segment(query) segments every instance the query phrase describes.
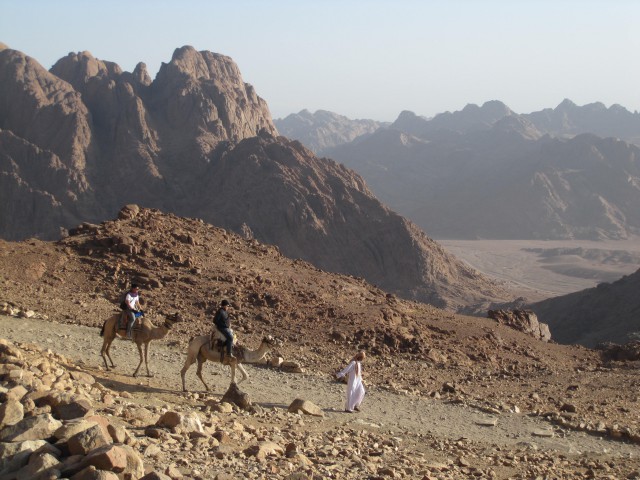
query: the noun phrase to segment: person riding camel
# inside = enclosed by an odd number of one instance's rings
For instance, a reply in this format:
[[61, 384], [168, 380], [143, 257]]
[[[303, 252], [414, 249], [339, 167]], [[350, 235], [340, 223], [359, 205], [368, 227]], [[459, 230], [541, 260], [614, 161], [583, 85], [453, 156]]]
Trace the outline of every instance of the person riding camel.
[[[227, 357], [231, 359], [237, 358], [233, 354], [233, 346], [234, 338], [233, 333], [230, 328], [230, 322], [227, 310], [230, 304], [228, 300], [224, 299], [220, 304], [220, 308], [216, 311], [213, 322], [217, 330], [223, 334], [226, 340], [225, 344]], [[211, 333], [211, 346], [213, 349], [214, 343], [214, 332]]]
[[127, 329], [127, 338], [132, 338], [132, 333], [133, 327], [137, 318], [143, 315], [140, 305], [139, 294], [139, 288], [137, 284], [132, 284], [130, 289], [126, 295], [122, 306], [128, 318]]

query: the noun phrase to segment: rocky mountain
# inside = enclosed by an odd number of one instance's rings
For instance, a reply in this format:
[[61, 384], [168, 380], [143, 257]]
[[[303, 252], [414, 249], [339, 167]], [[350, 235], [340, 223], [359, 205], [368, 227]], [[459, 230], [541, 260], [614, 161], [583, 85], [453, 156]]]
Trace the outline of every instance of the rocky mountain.
[[548, 324], [556, 340], [563, 343], [573, 343], [594, 347], [602, 342], [625, 343], [638, 338], [640, 334], [640, 300], [637, 294], [640, 284], [640, 270], [611, 283], [601, 283], [597, 287], [558, 297], [551, 298], [531, 305], [530, 307], [542, 321]]
[[138, 64], [133, 73], [124, 72], [116, 64], [97, 59], [87, 52], [67, 55], [47, 71], [26, 54], [7, 48], [0, 51], [0, 182], [0, 235], [11, 240], [33, 236], [57, 238], [61, 227], [68, 228], [83, 221], [98, 222], [115, 215], [123, 204], [134, 203], [204, 220], [270, 244], [278, 245], [284, 255], [313, 262], [319, 268], [364, 277], [381, 287], [404, 296], [455, 308], [507, 297], [508, 293], [444, 251], [415, 226], [382, 205], [371, 193], [360, 176], [330, 160], [320, 159], [297, 142], [278, 136], [265, 102], [244, 82], [234, 61], [222, 55], [181, 47], [151, 82], [144, 64]]
[[329, 111], [319, 110], [313, 113], [305, 109], [296, 114], [291, 114], [284, 118], [273, 120], [280, 133], [289, 138], [298, 140], [315, 153], [320, 153], [325, 149], [351, 141], [358, 137], [374, 132], [379, 128], [388, 124], [384, 122], [362, 119], [353, 120]]
[[459, 111], [440, 113], [431, 118], [420, 116], [409, 110], [402, 111], [396, 120], [390, 124], [368, 120], [351, 120], [337, 114], [320, 110], [313, 114], [306, 110], [275, 121], [280, 132], [289, 138], [298, 140], [316, 153], [323, 154], [332, 148], [354, 140], [363, 135], [372, 133], [378, 129], [388, 127], [424, 139], [439, 138], [453, 132], [460, 133], [487, 130], [494, 127], [497, 123], [512, 124], [519, 123], [536, 136], [548, 135], [561, 138], [569, 138], [586, 132], [602, 137], [614, 137], [640, 146], [640, 113], [632, 112], [617, 104], [607, 107], [600, 102], [579, 106], [567, 99], [554, 108], [549, 108], [526, 114], [517, 114], [502, 102], [495, 100], [486, 102], [482, 105], [469, 104]]
[[640, 145], [640, 113], [629, 111], [620, 105], [615, 104], [608, 108], [600, 102], [579, 106], [570, 100], [566, 99], [553, 109], [548, 108], [540, 111], [522, 115], [533, 124], [542, 132], [555, 136], [573, 136], [583, 133], [590, 133], [602, 137], [614, 137], [619, 138], [629, 143]]
[[381, 200], [438, 238], [554, 239], [577, 238], [585, 239], [626, 238], [640, 233], [640, 149], [635, 145], [612, 138], [602, 138], [592, 134], [581, 134], [567, 138], [545, 134], [531, 116], [516, 115], [499, 102], [489, 102], [485, 105], [427, 120], [405, 112], [394, 122], [395, 128], [382, 129], [367, 137], [333, 148], [325, 153], [360, 173]]
[[396, 120], [391, 124], [391, 128], [422, 138], [427, 138], [448, 131], [462, 133], [485, 130], [492, 128], [496, 121], [515, 114], [503, 103], [495, 100], [486, 102], [481, 106], [473, 104], [468, 104], [460, 111], [441, 113], [430, 119], [419, 116], [409, 111], [403, 111]]

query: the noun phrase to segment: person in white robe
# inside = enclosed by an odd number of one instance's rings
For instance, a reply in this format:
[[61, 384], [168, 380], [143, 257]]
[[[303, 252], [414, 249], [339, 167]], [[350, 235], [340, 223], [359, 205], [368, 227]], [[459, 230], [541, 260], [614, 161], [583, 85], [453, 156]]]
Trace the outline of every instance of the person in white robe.
[[342, 370], [336, 374], [336, 378], [341, 378], [348, 374], [347, 381], [348, 379], [346, 395], [345, 412], [352, 413], [354, 411], [359, 411], [359, 407], [363, 400], [365, 395], [365, 389], [362, 380], [362, 367], [361, 363], [366, 357], [365, 352], [362, 351], [357, 353], [350, 363]]

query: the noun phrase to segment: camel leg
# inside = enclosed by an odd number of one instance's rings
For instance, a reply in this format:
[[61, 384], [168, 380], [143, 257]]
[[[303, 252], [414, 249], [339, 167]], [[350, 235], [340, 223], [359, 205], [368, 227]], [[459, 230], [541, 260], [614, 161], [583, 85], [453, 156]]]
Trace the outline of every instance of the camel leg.
[[231, 363], [229, 364], [231, 371], [231, 382], [232, 384], [235, 383], [236, 371], [236, 365], [235, 363]]
[[249, 376], [242, 364], [241, 365], [239, 362], [237, 366], [242, 375], [242, 377], [238, 382], [238, 384], [248, 379], [249, 377]]
[[113, 340], [113, 338], [108, 344], [106, 350], [106, 355], [111, 363], [111, 367], [115, 369], [115, 365], [110, 354], [110, 348], [112, 344]]
[[144, 360], [143, 355], [142, 344], [140, 343], [135, 344], [137, 345], [139, 352], [140, 360], [138, 365], [134, 373], [133, 372], [133, 377], [136, 377], [141, 366]]
[[[101, 356], [102, 356], [107, 372], [109, 369], [109, 367], [107, 363], [108, 349], [110, 347], [110, 343], [106, 337], [103, 342], [103, 345], [101, 351]], [[113, 362], [110, 357], [109, 356], [110, 361], [111, 359], [112, 367], [114, 367]]]
[[210, 390], [204, 379], [202, 375], [202, 368], [206, 360], [206, 358], [202, 355], [198, 355], [197, 360], [198, 364], [196, 373], [198, 377], [202, 382], [207, 392], [210, 391]]
[[147, 377], [151, 377], [154, 376], [150, 373], [148, 365], [148, 352], [149, 342], [146, 342], [144, 346], [144, 356], [145, 364], [147, 372]]
[[181, 370], [181, 376], [182, 382], [183, 392], [187, 392], [186, 385], [186, 380], [185, 382], [186, 373], [191, 366], [195, 361], [195, 358], [188, 354], [184, 365], [182, 369]]
[[105, 364], [105, 367], [107, 371], [110, 369], [107, 363], [107, 357], [111, 363], [111, 367], [115, 369], [115, 365], [110, 355], [110, 348], [113, 341], [116, 335], [112, 328], [108, 325], [109, 321], [108, 319], [104, 324], [101, 333], [103, 337], [103, 345], [101, 351], [101, 355]]

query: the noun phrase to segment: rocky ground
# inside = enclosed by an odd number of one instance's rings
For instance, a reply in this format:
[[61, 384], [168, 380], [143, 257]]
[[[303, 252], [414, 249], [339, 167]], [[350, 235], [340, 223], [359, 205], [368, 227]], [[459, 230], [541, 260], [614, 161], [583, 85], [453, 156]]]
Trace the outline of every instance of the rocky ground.
[[[1, 299], [6, 316], [0, 323], [0, 335], [20, 348], [20, 360], [3, 357], [3, 386], [11, 391], [25, 378], [38, 377], [44, 386], [89, 397], [93, 412], [126, 429], [128, 437], [111, 438], [111, 443], [129, 445], [143, 461], [143, 469], [179, 478], [503, 478], [640, 478], [637, 362], [604, 360], [599, 351], [542, 342], [488, 319], [457, 316], [426, 305], [398, 299], [357, 278], [326, 273], [306, 263], [282, 257], [276, 249], [193, 220], [144, 210], [129, 217], [99, 225], [85, 225], [63, 242], [0, 242]], [[224, 297], [232, 300], [232, 320], [241, 342], [254, 349], [265, 334], [273, 334], [285, 341], [275, 354], [300, 365], [304, 373], [288, 373], [263, 366], [250, 367], [251, 382], [240, 385], [256, 406], [248, 412], [219, 403], [229, 384], [225, 368], [205, 365], [205, 373], [215, 390], [205, 395], [193, 369], [188, 374], [189, 394], [181, 394], [179, 373], [189, 337], [209, 331], [212, 308]], [[100, 357], [99, 327], [113, 311], [116, 297], [132, 280], [141, 283], [148, 317], [160, 326], [165, 315], [179, 309], [183, 318], [164, 339], [152, 342], [150, 359], [155, 378], [131, 378], [138, 354], [131, 342], [117, 340], [112, 350], [118, 369], [107, 373]], [[370, 354], [364, 369], [368, 393], [365, 411], [354, 416], [342, 412], [343, 385], [333, 382], [331, 375], [362, 347]], [[323, 411], [323, 418], [286, 411], [295, 397], [311, 401]], [[21, 400], [25, 417], [51, 414], [56, 421], [64, 421], [53, 407]], [[80, 389], [64, 372], [78, 370], [91, 375], [96, 383]], [[157, 422], [165, 412], [174, 412], [183, 424], [158, 427]], [[27, 400], [41, 386], [35, 379], [25, 386]], [[258, 454], [262, 442], [270, 442], [273, 452]], [[42, 358], [56, 366], [41, 370]]]
[[[204, 392], [192, 370], [187, 380], [191, 393], [180, 393], [179, 372], [185, 356], [178, 346], [154, 345], [150, 358], [153, 377], [134, 378], [130, 375], [139, 359], [134, 343], [120, 339], [112, 348], [118, 369], [105, 372], [98, 354], [101, 341], [96, 328], [57, 324], [48, 321], [1, 317], [0, 336], [14, 339], [19, 348], [19, 362], [4, 357], [6, 396], [22, 384], [39, 406], [30, 412], [35, 416], [52, 412], [55, 418], [61, 407], [43, 408], [42, 393], [36, 393], [41, 379], [43, 388], [88, 399], [92, 407], [71, 418], [61, 418], [63, 425], [75, 425], [82, 416], [88, 429], [98, 415], [109, 425], [125, 429], [124, 442], [113, 439], [109, 443], [129, 445], [137, 455], [146, 473], [163, 473], [172, 478], [504, 478], [619, 478], [637, 475], [637, 445], [556, 426], [539, 417], [516, 411], [489, 411], [467, 401], [394, 392], [371, 384], [361, 413], [351, 415], [342, 411], [344, 386], [321, 373], [290, 374], [264, 366], [249, 367], [250, 382], [240, 385], [254, 405], [247, 412], [220, 401], [228, 385], [227, 367], [209, 365], [204, 374], [214, 387], [211, 393]], [[288, 412], [288, 406], [298, 397], [319, 406], [319, 416]], [[162, 424], [167, 412], [174, 412], [175, 424]], [[24, 468], [33, 473], [34, 459]], [[76, 372], [90, 375], [90, 384]], [[40, 347], [24, 342], [35, 338]], [[58, 448], [65, 439], [56, 436]], [[43, 359], [50, 365], [44, 370]]]

